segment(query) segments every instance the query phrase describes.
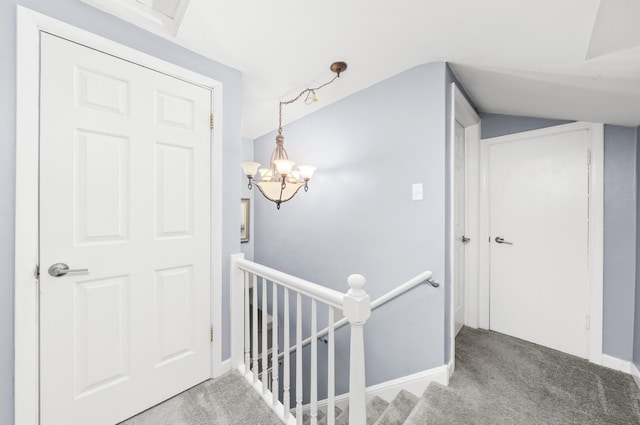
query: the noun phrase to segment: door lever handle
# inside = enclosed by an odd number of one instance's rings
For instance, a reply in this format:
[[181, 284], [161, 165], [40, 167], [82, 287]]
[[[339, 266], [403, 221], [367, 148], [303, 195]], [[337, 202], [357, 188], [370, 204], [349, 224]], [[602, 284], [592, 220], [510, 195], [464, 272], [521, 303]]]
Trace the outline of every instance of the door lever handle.
[[505, 241], [501, 236], [500, 238], [499, 236], [495, 238], [495, 242], [500, 244], [504, 244], [513, 245], [513, 243], [511, 242]]
[[52, 277], [61, 277], [69, 273], [84, 273], [88, 272], [88, 269], [69, 269], [68, 265], [64, 263], [55, 263], [49, 267], [48, 272]]
[[461, 238], [461, 242], [465, 244], [470, 242], [471, 240], [471, 238], [469, 238], [463, 235]]

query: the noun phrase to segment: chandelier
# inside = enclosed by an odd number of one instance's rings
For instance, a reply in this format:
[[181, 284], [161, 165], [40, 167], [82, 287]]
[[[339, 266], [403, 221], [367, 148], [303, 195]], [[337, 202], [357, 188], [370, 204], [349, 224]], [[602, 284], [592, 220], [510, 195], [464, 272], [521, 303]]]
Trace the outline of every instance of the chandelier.
[[337, 74], [331, 80], [317, 87], [307, 88], [301, 92], [293, 99], [279, 102], [279, 120], [276, 138], [276, 146], [270, 157], [269, 168], [260, 168], [261, 163], [253, 162], [245, 162], [241, 164], [244, 172], [248, 179], [248, 188], [252, 190], [254, 183], [263, 195], [269, 200], [276, 203], [277, 209], [280, 209], [280, 204], [293, 198], [301, 188], [308, 192], [308, 183], [317, 168], [310, 165], [296, 165], [294, 161], [290, 160], [284, 146], [284, 137], [282, 133], [282, 106], [293, 103], [305, 96], [304, 103], [308, 104], [317, 103], [316, 91], [334, 82], [347, 67], [346, 62], [334, 62], [330, 67], [331, 71]]

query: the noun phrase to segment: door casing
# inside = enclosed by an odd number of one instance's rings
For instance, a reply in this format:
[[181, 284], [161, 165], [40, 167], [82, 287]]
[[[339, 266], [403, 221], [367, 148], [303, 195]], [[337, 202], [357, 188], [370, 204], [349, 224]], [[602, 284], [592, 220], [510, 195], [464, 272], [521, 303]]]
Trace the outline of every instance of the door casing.
[[478, 282], [478, 288], [468, 292], [467, 302], [477, 306], [475, 317], [471, 318], [470, 322], [477, 323], [477, 328], [490, 329], [490, 274], [489, 265], [490, 257], [489, 232], [488, 143], [492, 141], [509, 142], [525, 137], [531, 138], [582, 130], [587, 130], [590, 135], [591, 163], [589, 210], [590, 214], [589, 225], [589, 255], [588, 259], [589, 269], [589, 310], [590, 320], [588, 361], [602, 365], [603, 294], [603, 217], [604, 195], [604, 145], [603, 124], [583, 122], [576, 122], [546, 128], [481, 140], [479, 161], [480, 169], [480, 185], [479, 238], [482, 242], [479, 246], [479, 262], [478, 279], [469, 282]]
[[455, 171], [455, 126], [457, 120], [465, 129], [465, 232], [471, 236], [471, 241], [465, 246], [465, 324], [476, 327], [474, 324], [469, 324], [469, 317], [475, 317], [474, 313], [470, 311], [468, 290], [473, 290], [474, 286], [468, 284], [469, 280], [474, 280], [477, 275], [477, 252], [478, 240], [473, 236], [477, 234], [478, 224], [478, 207], [477, 203], [478, 183], [478, 171], [477, 162], [480, 139], [480, 118], [472, 106], [455, 83], [451, 83], [451, 101], [450, 141], [449, 175], [450, 187], [450, 208], [449, 255], [450, 261], [448, 273], [451, 278], [450, 286], [451, 290], [449, 307], [450, 315], [450, 331], [448, 336], [450, 341], [450, 358], [448, 362], [448, 375], [452, 374], [455, 368], [455, 298], [456, 284], [453, 280], [456, 265], [454, 231], [455, 210], [456, 206], [455, 199], [456, 188], [454, 175]]
[[[163, 73], [213, 90], [212, 110], [216, 112], [219, 123], [222, 109], [222, 86], [220, 82], [78, 28], [21, 6], [17, 6], [17, 45], [16, 174], [15, 257], [15, 314], [14, 319], [15, 343], [15, 355], [14, 404], [16, 425], [37, 425], [39, 421], [39, 366], [38, 281], [35, 271], [38, 264], [39, 166], [39, 86], [40, 32], [47, 32]], [[221, 335], [222, 325], [221, 309], [222, 259], [222, 247], [220, 235], [222, 230], [222, 125], [216, 125], [212, 131], [211, 168], [211, 233], [211, 319], [214, 335]], [[221, 375], [226, 369], [222, 362], [221, 338], [214, 338], [211, 354], [211, 365], [212, 377]]]

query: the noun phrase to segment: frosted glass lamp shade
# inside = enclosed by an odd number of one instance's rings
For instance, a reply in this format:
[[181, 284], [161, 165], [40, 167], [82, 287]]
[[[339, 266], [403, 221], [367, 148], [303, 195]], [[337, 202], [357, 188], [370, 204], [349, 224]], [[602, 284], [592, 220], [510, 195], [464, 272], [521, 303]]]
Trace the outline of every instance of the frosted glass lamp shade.
[[295, 163], [294, 161], [281, 159], [282, 160], [277, 160], [273, 161], [278, 173], [282, 176], [286, 177], [290, 174]]
[[254, 162], [244, 162], [241, 164], [244, 174], [248, 176], [253, 177], [257, 174], [260, 163]]
[[309, 165], [299, 165], [298, 168], [299, 169], [301, 178], [305, 181], [310, 180], [314, 173], [317, 168], [317, 167]]

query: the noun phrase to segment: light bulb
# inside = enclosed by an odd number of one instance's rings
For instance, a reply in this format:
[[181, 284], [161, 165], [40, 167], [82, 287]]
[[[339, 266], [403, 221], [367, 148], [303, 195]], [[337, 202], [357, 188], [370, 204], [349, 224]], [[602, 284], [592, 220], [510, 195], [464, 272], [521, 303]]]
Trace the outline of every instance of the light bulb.
[[295, 163], [294, 161], [283, 159], [279, 160], [275, 160], [274, 163], [278, 173], [279, 174], [284, 177], [285, 177], [290, 174]]

